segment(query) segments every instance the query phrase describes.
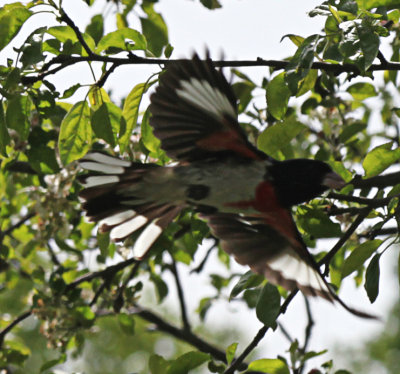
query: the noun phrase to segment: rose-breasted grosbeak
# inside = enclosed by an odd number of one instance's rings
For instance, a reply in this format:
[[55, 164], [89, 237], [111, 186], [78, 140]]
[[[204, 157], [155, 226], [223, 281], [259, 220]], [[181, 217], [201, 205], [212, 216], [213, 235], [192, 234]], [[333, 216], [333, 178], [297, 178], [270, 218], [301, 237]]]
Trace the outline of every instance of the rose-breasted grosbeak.
[[116, 241], [123, 240], [137, 230], [144, 228], [134, 245], [134, 256], [142, 258], [166, 226], [187, 206], [199, 212], [207, 222], [213, 234], [220, 239], [221, 247], [235, 258], [238, 263], [249, 266], [254, 272], [262, 274], [269, 280], [289, 290], [299, 288], [305, 295], [320, 296], [330, 301], [337, 301], [351, 312], [364, 317], [368, 315], [347, 307], [331, 289], [305, 245], [295, 225], [290, 210], [293, 205], [310, 200], [330, 188], [341, 188], [345, 182], [324, 162], [305, 159], [276, 161], [253, 146], [248, 140], [237, 119], [237, 100], [230, 86], [221, 71], [216, 70], [211, 60], [201, 61], [196, 54], [192, 60], [184, 60], [170, 65], [160, 77], [159, 86], [151, 97], [151, 114], [150, 123], [168, 156], [178, 161], [177, 165], [163, 166], [120, 160], [97, 152], [86, 155], [80, 162], [81, 166], [91, 172], [84, 177], [85, 188], [79, 195], [85, 200], [83, 207], [92, 221], [100, 221], [100, 231], [105, 232], [110, 231], [110, 237]]

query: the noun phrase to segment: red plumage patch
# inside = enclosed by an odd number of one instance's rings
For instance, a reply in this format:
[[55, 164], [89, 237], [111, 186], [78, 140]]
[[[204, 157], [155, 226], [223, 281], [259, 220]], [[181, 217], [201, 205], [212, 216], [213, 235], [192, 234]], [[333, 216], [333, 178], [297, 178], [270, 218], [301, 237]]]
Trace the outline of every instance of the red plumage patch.
[[197, 141], [196, 144], [199, 148], [214, 152], [229, 150], [247, 158], [258, 160], [261, 159], [260, 155], [254, 152], [243, 139], [237, 131], [231, 130], [226, 131], [221, 131], [215, 132], [208, 136]]

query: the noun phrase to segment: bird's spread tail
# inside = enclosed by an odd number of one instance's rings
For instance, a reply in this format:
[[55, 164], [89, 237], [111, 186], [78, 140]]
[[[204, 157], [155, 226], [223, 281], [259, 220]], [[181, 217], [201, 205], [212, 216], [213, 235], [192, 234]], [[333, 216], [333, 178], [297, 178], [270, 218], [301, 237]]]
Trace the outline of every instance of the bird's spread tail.
[[80, 160], [80, 166], [90, 172], [82, 177], [81, 181], [85, 188], [80, 192], [80, 196], [84, 201], [82, 205], [91, 221], [99, 222], [100, 232], [110, 232], [110, 238], [115, 241], [122, 241], [134, 232], [143, 228], [143, 230], [136, 241], [133, 249], [134, 257], [142, 258], [164, 229], [182, 210], [183, 206], [166, 201], [155, 201], [153, 194], [146, 193], [147, 188], [146, 181], [150, 179], [155, 170], [160, 169], [159, 165], [138, 163], [121, 160], [98, 152], [88, 154]]

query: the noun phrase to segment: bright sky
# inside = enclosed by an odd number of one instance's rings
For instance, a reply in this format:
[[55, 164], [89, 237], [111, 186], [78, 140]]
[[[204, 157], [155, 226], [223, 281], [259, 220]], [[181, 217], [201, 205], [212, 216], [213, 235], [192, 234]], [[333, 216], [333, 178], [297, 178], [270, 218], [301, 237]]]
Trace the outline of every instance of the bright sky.
[[[313, 0], [304, 1], [292, 0], [222, 0], [223, 8], [215, 11], [209, 11], [199, 4], [198, 0], [164, 0], [155, 6], [162, 14], [169, 28], [170, 42], [175, 48], [173, 57], [187, 57], [195, 50], [203, 53], [206, 46], [211, 50], [212, 57], [219, 58], [222, 52], [227, 59], [253, 59], [260, 57], [267, 59], [282, 59], [294, 52], [295, 48], [287, 38], [280, 44], [281, 37], [286, 34], [298, 34], [305, 36], [319, 32], [323, 24], [323, 19], [308, 17], [306, 13], [321, 2]], [[354, 317], [340, 307], [335, 307], [322, 300], [311, 300], [314, 318], [316, 323], [310, 346], [314, 350], [329, 348], [329, 353], [324, 355], [321, 360], [311, 362], [315, 364], [333, 358], [336, 363], [340, 362], [330, 348], [347, 344], [354, 346], [366, 339], [370, 339], [383, 325], [379, 322], [373, 322]], [[384, 316], [394, 300], [393, 295], [398, 296], [398, 284], [395, 280], [393, 264], [397, 261], [388, 253], [382, 256], [381, 293], [374, 305], [370, 305], [363, 287], [356, 290], [351, 279], [346, 280], [340, 296], [352, 306]], [[242, 331], [250, 340], [262, 325], [254, 317], [254, 311], [249, 312], [236, 303], [229, 304], [229, 313], [226, 312], [226, 304], [219, 303], [208, 315], [207, 323], [214, 326], [224, 322], [234, 326], [239, 324]], [[110, 77], [105, 88], [113, 91], [114, 97], [118, 99], [127, 95], [137, 83], [145, 81], [150, 74], [159, 70], [156, 66], [133, 66], [120, 68]], [[285, 316], [280, 319], [292, 336], [302, 341], [306, 322], [303, 297], [298, 295]], [[271, 358], [283, 353], [289, 346], [280, 333], [268, 334], [259, 346], [257, 356]], [[72, 78], [82, 83], [92, 83], [91, 74], [84, 64], [71, 68], [50, 80], [58, 87], [68, 88]], [[66, 11], [82, 30], [85, 26], [93, 13], [81, 0], [64, 1]], [[184, 288], [189, 293], [197, 292], [198, 297], [210, 295], [211, 289], [204, 285], [203, 278], [192, 275], [187, 275], [184, 282]], [[32, 29], [44, 25], [50, 25], [51, 17], [45, 14], [29, 19], [29, 25], [17, 39], [18, 44], [23, 41], [29, 27]], [[251, 68], [240, 69], [260, 82], [265, 68]], [[5, 59], [14, 52], [9, 48], [0, 53], [0, 63], [4, 63]], [[103, 9], [104, 1], [98, 0], [95, 9], [98, 14]], [[324, 241], [320, 245], [329, 248], [334, 244]], [[192, 311], [198, 306], [192, 303], [188, 305]], [[247, 270], [238, 266], [235, 269], [243, 272]], [[239, 345], [240, 352], [245, 345]]]

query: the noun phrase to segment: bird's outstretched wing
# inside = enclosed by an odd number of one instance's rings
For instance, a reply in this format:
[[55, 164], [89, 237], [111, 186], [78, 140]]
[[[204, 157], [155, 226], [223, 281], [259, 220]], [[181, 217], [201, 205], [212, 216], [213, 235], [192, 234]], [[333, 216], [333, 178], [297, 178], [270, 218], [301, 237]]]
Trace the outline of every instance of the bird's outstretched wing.
[[159, 85], [151, 98], [150, 110], [152, 114], [150, 124], [154, 129], [154, 133], [161, 141], [161, 146], [171, 158], [183, 161], [191, 161], [214, 157], [222, 152], [235, 154], [245, 158], [256, 159], [263, 159], [268, 157], [251, 144], [237, 121], [237, 100], [231, 86], [227, 81], [222, 72], [217, 70], [208, 56], [205, 61], [201, 61], [198, 56], [194, 55], [192, 60], [182, 60], [170, 65], [166, 71], [160, 77]]
[[221, 247], [228, 253], [234, 256], [235, 260], [242, 265], [247, 265], [256, 273], [262, 274], [273, 283], [281, 286], [288, 290], [299, 288], [305, 295], [320, 296], [328, 300], [333, 301], [330, 289], [320, 272], [312, 257], [308, 252], [297, 232], [292, 218], [287, 210], [285, 232], [278, 230], [278, 225], [280, 226], [285, 222], [275, 223], [276, 217], [266, 214], [244, 215], [225, 213], [217, 213], [204, 216], [208, 223], [213, 234], [221, 240]]
[[[285, 215], [281, 214], [281, 218], [285, 216], [284, 221], [278, 222], [274, 221], [276, 216], [263, 213], [252, 215], [246, 215], [226, 213], [216, 213], [202, 216], [207, 220], [213, 234], [220, 239], [220, 245], [227, 253], [233, 255], [236, 261], [243, 265], [247, 265], [256, 273], [264, 275], [271, 282], [288, 290], [300, 289], [305, 295], [322, 297], [331, 302], [337, 302], [351, 313], [357, 316], [370, 319], [376, 319], [377, 317], [349, 306], [341, 300], [328, 283], [321, 273], [317, 264], [314, 259], [308, 251], [299, 234], [289, 211]], [[279, 229], [286, 222], [285, 232]]]

